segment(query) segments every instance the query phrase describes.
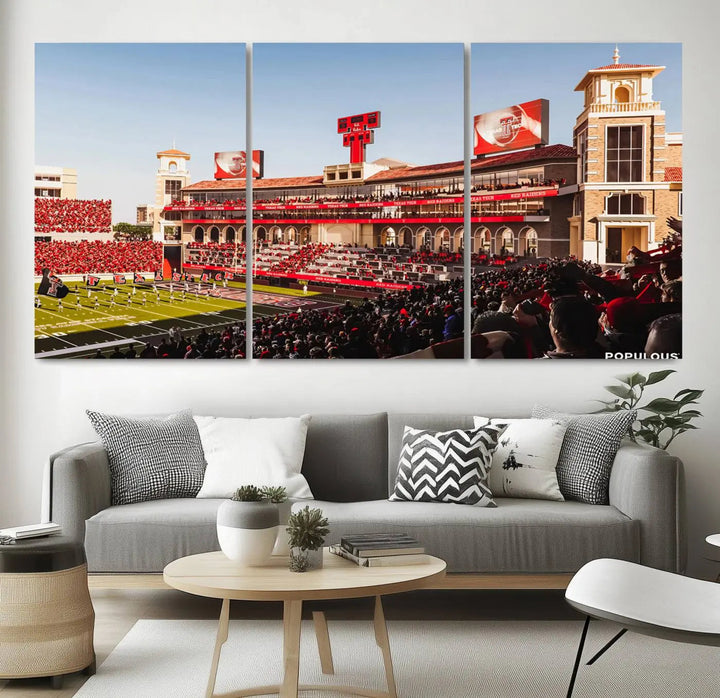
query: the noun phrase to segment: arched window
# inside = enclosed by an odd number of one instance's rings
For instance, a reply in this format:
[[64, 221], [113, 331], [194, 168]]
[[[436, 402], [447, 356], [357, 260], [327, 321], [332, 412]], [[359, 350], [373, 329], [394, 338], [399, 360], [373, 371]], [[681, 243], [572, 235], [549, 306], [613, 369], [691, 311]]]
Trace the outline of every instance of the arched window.
[[615, 103], [630, 103], [630, 91], [628, 87], [624, 86], [618, 86], [615, 90], [614, 97], [615, 95]]
[[202, 243], [204, 240], [204, 231], [202, 227], [199, 226], [195, 228], [194, 233], [194, 238], [195, 242]]
[[218, 227], [214, 226], [210, 231], [210, 240], [215, 243], [219, 243], [220, 232]]
[[172, 160], [169, 164], [168, 168], [170, 173], [176, 173], [177, 171], [177, 163], [173, 161]]

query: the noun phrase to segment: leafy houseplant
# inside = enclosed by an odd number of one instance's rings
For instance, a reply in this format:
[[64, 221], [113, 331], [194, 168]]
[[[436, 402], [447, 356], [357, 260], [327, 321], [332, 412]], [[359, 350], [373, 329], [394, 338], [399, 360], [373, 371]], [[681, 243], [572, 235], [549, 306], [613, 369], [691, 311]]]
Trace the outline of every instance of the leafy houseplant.
[[[604, 386], [606, 390], [616, 397], [611, 400], [597, 400], [606, 406], [598, 412], [610, 412], [634, 409], [638, 409], [638, 417], [635, 423], [630, 427], [629, 436], [635, 442], [641, 440], [657, 448], [666, 449], [675, 438], [686, 431], [698, 429], [692, 422], [702, 414], [689, 406], [697, 404], [704, 391], [696, 389], [684, 389], [677, 392], [673, 398], [655, 398], [644, 404], [638, 404], [643, 400], [645, 389], [664, 380], [676, 371], [668, 369], [649, 373], [646, 377], [638, 372], [618, 377], [619, 385]], [[650, 413], [641, 417], [641, 412]]]
[[287, 530], [291, 550], [290, 559], [290, 569], [299, 572], [322, 566], [322, 546], [329, 531], [327, 518], [323, 516], [322, 510], [305, 506], [304, 508], [290, 515]]
[[249, 502], [256, 502], [265, 500], [270, 498], [265, 496], [261, 489], [253, 485], [245, 485], [247, 486], [242, 486], [236, 489], [235, 493], [231, 499], [232, 501]]

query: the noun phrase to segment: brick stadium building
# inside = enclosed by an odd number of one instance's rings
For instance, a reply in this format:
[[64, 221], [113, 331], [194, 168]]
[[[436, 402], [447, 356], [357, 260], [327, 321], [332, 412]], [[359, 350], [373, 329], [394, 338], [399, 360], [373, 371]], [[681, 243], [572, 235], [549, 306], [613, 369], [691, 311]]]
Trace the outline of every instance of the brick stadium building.
[[[323, 175], [291, 178], [261, 179], [254, 181], [254, 236], [260, 243], [331, 243], [375, 247], [383, 245], [458, 251], [463, 247], [463, 161], [416, 167], [387, 160], [364, 163], [363, 176], [352, 179], [329, 178], [351, 166], [327, 166]], [[573, 181], [576, 171], [576, 154], [570, 146], [556, 145], [475, 161], [472, 166], [472, 251], [499, 254], [503, 245], [508, 253], [548, 256], [568, 252], [567, 219], [572, 210]], [[245, 233], [245, 181], [228, 179], [197, 182], [183, 189], [184, 201], [165, 207], [165, 219], [171, 213], [181, 213], [183, 242], [228, 242]]]
[[611, 63], [587, 72], [574, 90], [584, 92], [584, 108], [574, 126], [573, 141], [578, 154], [578, 191], [569, 228], [571, 253], [600, 263], [624, 261], [627, 250], [633, 246], [645, 251], [657, 248], [668, 234], [667, 217], [682, 217], [682, 134], [665, 132], [665, 113], [660, 102], [653, 100], [653, 80], [664, 70], [663, 66], [620, 63], [617, 47]]
[[[623, 261], [631, 245], [645, 251], [659, 246], [668, 233], [666, 218], [682, 216], [682, 136], [664, 133], [665, 113], [652, 97], [652, 81], [664, 67], [620, 64], [617, 49], [612, 64], [589, 71], [575, 89], [584, 92], [586, 102], [573, 130], [573, 145], [548, 145], [476, 158], [471, 162], [471, 229], [465, 239], [474, 254], [549, 257], [572, 255], [602, 263]], [[261, 249], [283, 246], [289, 251], [309, 243], [357, 246], [372, 249], [384, 247], [459, 253], [463, 247], [463, 165], [461, 161], [419, 166], [387, 159], [326, 166], [322, 175], [255, 180], [253, 186], [254, 244]], [[161, 183], [164, 202], [162, 226], [180, 227], [182, 247], [187, 261], [188, 243], [241, 244], [245, 237], [245, 176], [183, 184], [178, 199], [168, 202], [168, 182]], [[243, 266], [238, 256], [233, 264]]]

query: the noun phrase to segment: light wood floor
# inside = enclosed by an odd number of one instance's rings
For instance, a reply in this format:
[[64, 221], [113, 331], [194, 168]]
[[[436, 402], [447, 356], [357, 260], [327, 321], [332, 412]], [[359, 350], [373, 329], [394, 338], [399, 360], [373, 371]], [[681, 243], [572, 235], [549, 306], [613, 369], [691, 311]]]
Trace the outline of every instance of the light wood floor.
[[[387, 620], [524, 620], [556, 620], [581, 618], [565, 603], [563, 590], [541, 591], [445, 591], [415, 592], [383, 597]], [[98, 671], [102, 671], [102, 663], [138, 619], [218, 619], [221, 601], [198, 597], [172, 590], [125, 589], [121, 590], [93, 589], [91, 594], [96, 614], [95, 637]], [[64, 688], [58, 691], [52, 690], [49, 679], [0, 680], [1, 698], [71, 698], [87, 678], [79, 674], [65, 676]], [[303, 617], [310, 619], [313, 609], [324, 609], [329, 620], [372, 619], [373, 599], [305, 603]], [[235, 602], [231, 606], [231, 619], [282, 619], [282, 603]]]

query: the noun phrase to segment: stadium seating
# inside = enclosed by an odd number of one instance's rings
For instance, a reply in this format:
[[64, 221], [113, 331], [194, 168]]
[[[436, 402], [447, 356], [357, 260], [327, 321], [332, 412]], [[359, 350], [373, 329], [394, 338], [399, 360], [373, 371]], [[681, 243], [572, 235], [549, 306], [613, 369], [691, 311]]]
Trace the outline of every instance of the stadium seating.
[[112, 202], [108, 200], [97, 200], [65, 199], [42, 197], [35, 197], [35, 232], [45, 234], [49, 233], [66, 232], [100, 233], [111, 232], [112, 211]]
[[48, 267], [54, 274], [116, 273], [137, 271], [142, 272], [154, 271], [161, 267], [163, 258], [162, 243], [150, 241], [117, 242], [113, 241], [84, 240], [80, 241], [35, 242], [35, 276], [41, 275], [43, 268]]

